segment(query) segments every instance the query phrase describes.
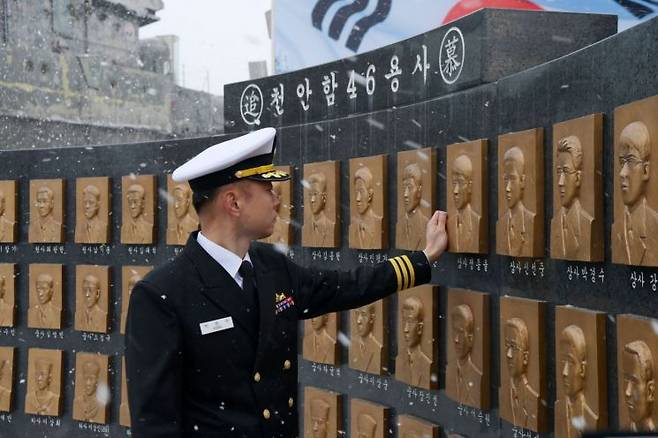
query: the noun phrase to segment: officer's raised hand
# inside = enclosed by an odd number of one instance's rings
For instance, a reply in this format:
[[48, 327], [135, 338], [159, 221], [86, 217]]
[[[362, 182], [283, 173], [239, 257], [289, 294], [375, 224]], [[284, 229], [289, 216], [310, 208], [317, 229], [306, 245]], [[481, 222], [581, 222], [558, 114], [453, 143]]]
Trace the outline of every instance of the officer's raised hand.
[[426, 246], [423, 251], [427, 257], [430, 263], [432, 263], [436, 261], [446, 249], [448, 244], [448, 236], [446, 228], [447, 213], [443, 211], [437, 210], [430, 219], [427, 224], [426, 231]]

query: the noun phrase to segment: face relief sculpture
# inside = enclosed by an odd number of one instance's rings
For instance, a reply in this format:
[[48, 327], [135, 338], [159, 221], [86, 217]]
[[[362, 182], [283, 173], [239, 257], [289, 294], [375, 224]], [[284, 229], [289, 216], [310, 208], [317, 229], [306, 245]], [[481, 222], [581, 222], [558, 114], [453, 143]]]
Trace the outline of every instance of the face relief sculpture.
[[526, 180], [525, 167], [525, 159], [522, 150], [518, 147], [512, 147], [505, 152], [503, 165], [504, 167], [503, 180], [506, 204], [508, 208], [504, 219], [506, 236], [500, 236], [507, 241], [505, 242], [508, 255], [519, 256], [529, 250], [529, 244], [533, 230], [534, 213], [528, 210], [524, 205], [523, 198]]
[[5, 193], [0, 189], [0, 242], [14, 242], [14, 226], [15, 222], [9, 218], [7, 213], [6, 206], [6, 202]]
[[474, 211], [471, 205], [473, 182], [473, 165], [471, 160], [468, 155], [463, 154], [456, 157], [452, 167], [452, 177], [453, 187], [452, 194], [455, 207], [457, 211], [456, 226], [456, 241], [454, 244], [455, 252], [474, 252], [478, 250], [479, 242], [480, 215]]
[[646, 195], [647, 187], [650, 183], [650, 162], [651, 140], [647, 126], [642, 122], [637, 121], [629, 124], [622, 130], [619, 140], [619, 158], [620, 164], [619, 181], [623, 205], [623, 225], [620, 230], [613, 226], [613, 238], [616, 239], [627, 264], [637, 265], [654, 266], [658, 265], [658, 252], [656, 236], [658, 232], [658, 213], [649, 206]]
[[326, 438], [327, 436], [328, 423], [330, 410], [330, 405], [322, 399], [316, 398], [311, 400], [311, 419], [312, 425], [311, 427], [313, 438]]
[[26, 399], [26, 412], [41, 415], [56, 415], [58, 409], [57, 405], [59, 396], [53, 392], [51, 387], [52, 381], [53, 363], [46, 359], [38, 358], [34, 365], [34, 385], [32, 389], [28, 389], [28, 393]]
[[323, 314], [311, 319], [311, 329], [310, 333], [305, 333], [304, 338], [304, 357], [314, 362], [329, 363], [335, 362], [336, 340], [329, 334], [327, 326], [329, 318], [329, 314]]
[[645, 342], [638, 340], [629, 343], [624, 346], [623, 357], [623, 388], [620, 388], [630, 417], [630, 426], [632, 431], [655, 431], [656, 429], [652, 416], [655, 396], [654, 363], [651, 350]]
[[591, 244], [591, 238], [593, 217], [582, 207], [580, 200], [580, 193], [582, 181], [583, 163], [583, 148], [578, 136], [569, 136], [559, 140], [557, 147], [556, 166], [557, 184], [561, 206], [553, 219], [552, 228], [557, 244], [558, 255], [562, 258], [576, 260], [586, 260]]
[[312, 245], [324, 246], [330, 243], [332, 233], [334, 224], [327, 216], [325, 212], [325, 208], [327, 200], [327, 181], [326, 176], [322, 173], [315, 173], [309, 176], [308, 181], [310, 188], [308, 195], [310, 198], [310, 203], [312, 215], [311, 218], [311, 235]]
[[396, 247], [414, 250], [421, 249], [423, 242], [428, 217], [424, 215], [420, 206], [423, 194], [422, 173], [420, 165], [416, 163], [412, 163], [407, 165], [404, 169], [402, 184], [403, 195], [404, 211], [398, 219], [396, 242]]
[[188, 184], [179, 184], [174, 187], [172, 195], [174, 215], [170, 219], [167, 231], [168, 235], [167, 240], [167, 244], [176, 244], [181, 245], [185, 244], [190, 233], [198, 229], [198, 222], [194, 216], [191, 208], [192, 204], [192, 191]]
[[96, 275], [88, 274], [84, 276], [81, 287], [81, 295], [82, 301], [78, 310], [76, 310], [76, 329], [84, 331], [103, 332], [107, 329], [107, 312], [102, 309], [99, 302], [102, 294], [101, 281]]
[[406, 348], [401, 348], [396, 359], [396, 378], [411, 385], [423, 387], [428, 387], [431, 370], [432, 360], [421, 350], [421, 343], [423, 335], [424, 323], [424, 307], [422, 302], [418, 297], [410, 296], [403, 301], [401, 320], [403, 338]]
[[40, 273], [36, 278], [34, 285], [36, 304], [32, 303], [29, 312], [29, 326], [35, 328], [59, 328], [60, 319], [60, 310], [52, 301], [55, 291], [54, 279], [50, 274], [44, 273]]
[[0, 278], [0, 327], [5, 326], [11, 326], [13, 322], [13, 305], [7, 297], [6, 298], [7, 284], [6, 278], [3, 274]]
[[350, 229], [350, 246], [365, 249], [373, 249], [381, 247], [382, 221], [382, 217], [377, 215], [373, 210], [374, 184], [374, 179], [371, 170], [364, 166], [357, 169], [354, 174], [353, 181], [354, 198], [356, 207], [356, 214], [352, 214]]
[[128, 215], [124, 219], [121, 231], [121, 243], [152, 243], [153, 235], [153, 223], [146, 220], [145, 216], [147, 213], [146, 209], [147, 195], [145, 188], [142, 184], [133, 183], [129, 185], [126, 192], [124, 209], [128, 209]]
[[56, 242], [60, 240], [61, 223], [57, 222], [54, 217], [55, 195], [52, 189], [47, 186], [42, 186], [37, 189], [35, 204], [37, 216], [32, 218], [31, 231], [34, 238], [30, 241], [45, 242]]
[[585, 430], [594, 430], [597, 424], [598, 416], [588, 404], [585, 394], [585, 389], [587, 373], [587, 348], [585, 335], [582, 329], [575, 325], [569, 325], [562, 330], [559, 339], [558, 351], [559, 369], [565, 397], [561, 400], [556, 401], [555, 408], [556, 436], [572, 438], [580, 437]]
[[84, 393], [81, 401], [82, 405], [83, 421], [91, 421], [95, 419], [98, 414], [99, 409], [99, 405], [96, 394], [98, 389], [100, 369], [99, 365], [93, 361], [84, 362], [83, 369]]
[[377, 423], [375, 419], [371, 416], [364, 413], [359, 413], [357, 419], [357, 438], [374, 438], [376, 431], [377, 427]]
[[470, 306], [466, 304], [461, 304], [454, 307], [451, 312], [451, 316], [452, 342], [455, 353], [455, 363], [449, 365], [449, 374], [455, 379], [456, 397], [458, 402], [471, 406], [476, 406], [479, 404], [482, 378], [483, 373], [475, 364], [472, 359], [472, 353], [474, 341], [474, 330], [475, 324], [473, 312]]
[[106, 238], [106, 228], [107, 224], [99, 217], [99, 212], [101, 204], [101, 192], [95, 185], [87, 185], [83, 190], [83, 197], [82, 201], [83, 205], [84, 221], [82, 229], [83, 231], [83, 241], [89, 243], [103, 242]]
[[381, 361], [382, 345], [373, 332], [376, 316], [376, 303], [372, 303], [354, 310], [354, 321], [356, 325], [356, 336], [350, 345], [350, 367], [354, 369], [377, 374], [381, 373]]

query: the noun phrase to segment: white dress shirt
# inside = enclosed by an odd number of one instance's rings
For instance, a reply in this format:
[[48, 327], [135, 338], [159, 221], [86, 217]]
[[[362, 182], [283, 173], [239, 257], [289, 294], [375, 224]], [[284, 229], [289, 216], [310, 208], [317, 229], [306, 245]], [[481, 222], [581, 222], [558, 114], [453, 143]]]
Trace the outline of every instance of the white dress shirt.
[[197, 241], [202, 248], [218, 263], [223, 267], [236, 282], [241, 289], [243, 284], [243, 279], [239, 272], [239, 270], [243, 261], [247, 261], [253, 264], [250, 259], [248, 251], [243, 260], [237, 255], [229, 250], [213, 242], [207, 238], [200, 232], [197, 234]]

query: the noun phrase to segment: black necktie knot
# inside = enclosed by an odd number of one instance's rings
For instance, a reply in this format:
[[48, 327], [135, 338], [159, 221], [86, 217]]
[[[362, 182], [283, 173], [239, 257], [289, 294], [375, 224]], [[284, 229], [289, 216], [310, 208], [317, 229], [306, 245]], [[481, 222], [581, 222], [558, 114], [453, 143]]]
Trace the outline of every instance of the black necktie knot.
[[244, 260], [246, 261], [243, 261], [238, 271], [244, 280], [248, 279], [253, 281], [254, 273], [252, 264], [248, 261]]

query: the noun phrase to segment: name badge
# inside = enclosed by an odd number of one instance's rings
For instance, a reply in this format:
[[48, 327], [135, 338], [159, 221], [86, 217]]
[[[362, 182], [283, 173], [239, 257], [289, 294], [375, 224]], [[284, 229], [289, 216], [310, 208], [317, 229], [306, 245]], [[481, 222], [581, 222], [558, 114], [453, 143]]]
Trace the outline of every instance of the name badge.
[[222, 318], [216, 320], [200, 323], [201, 334], [205, 335], [224, 330], [229, 329], [234, 327], [232, 317], [228, 317]]

